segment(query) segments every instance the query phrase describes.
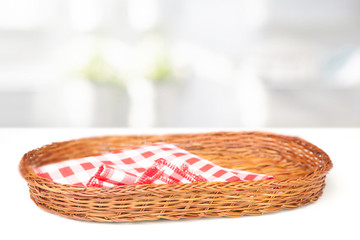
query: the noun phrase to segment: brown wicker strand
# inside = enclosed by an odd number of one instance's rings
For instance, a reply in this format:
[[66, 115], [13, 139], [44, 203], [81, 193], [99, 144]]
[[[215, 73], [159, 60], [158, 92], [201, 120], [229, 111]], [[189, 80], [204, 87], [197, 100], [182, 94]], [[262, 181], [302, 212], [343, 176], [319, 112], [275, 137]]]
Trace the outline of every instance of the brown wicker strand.
[[[322, 194], [325, 184], [325, 176], [332, 167], [332, 162], [326, 153], [319, 148], [301, 138], [261, 132], [214, 132], [212, 133], [157, 135], [110, 136], [87, 138], [50, 144], [26, 153], [21, 160], [19, 168], [22, 176], [28, 183], [31, 199], [40, 207], [50, 212], [74, 219], [104, 222], [120, 222], [165, 219], [172, 220], [186, 218], [255, 215], [277, 211], [283, 209], [292, 209], [316, 201]], [[86, 188], [55, 183], [39, 176], [34, 173], [33, 167], [66, 160], [86, 157], [148, 144], [157, 142], [165, 142], [174, 144], [190, 152], [224, 167], [266, 174], [275, 176], [274, 180], [253, 181], [200, 183], [173, 185], [133, 185], [108, 188]]]

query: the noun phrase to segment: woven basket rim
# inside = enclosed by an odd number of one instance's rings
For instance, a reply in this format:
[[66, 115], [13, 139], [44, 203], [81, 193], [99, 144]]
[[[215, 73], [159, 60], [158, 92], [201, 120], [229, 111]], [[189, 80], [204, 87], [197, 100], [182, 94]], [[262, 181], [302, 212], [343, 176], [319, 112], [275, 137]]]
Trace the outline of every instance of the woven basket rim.
[[[181, 133], [157, 135], [115, 135], [88, 137], [52, 143], [25, 153], [20, 162], [19, 169], [23, 178], [27, 181], [31, 198], [37, 206], [49, 212], [74, 219], [104, 222], [122, 222], [163, 219], [175, 220], [183, 218], [215, 217], [224, 216], [233, 217], [247, 215], [255, 215], [299, 207], [317, 200], [322, 194], [325, 184], [326, 175], [333, 166], [329, 156], [322, 150], [313, 144], [301, 138], [266, 132], [254, 131], [220, 131], [203, 133]], [[45, 164], [96, 155], [115, 150], [126, 149], [162, 141], [176, 145], [217, 164], [245, 170], [272, 175], [276, 178], [268, 180], [225, 182], [213, 182], [178, 184], [162, 184], [126, 185], [108, 188], [82, 187], [56, 183], [38, 175], [33, 171], [33, 167]]]
[[[293, 179], [293, 178], [285, 179], [287, 178], [277, 179], [261, 180], [261, 182], [265, 182], [269, 184], [278, 185], [291, 185], [293, 182], [296, 186], [301, 182], [307, 182], [311, 179], [317, 179], [322, 178], [333, 168], [333, 164], [328, 154], [318, 147], [302, 138], [295, 136], [288, 136], [275, 133], [260, 131], [242, 131], [238, 132], [228, 131], [216, 131], [218, 132], [196, 133], [183, 133], [167, 134], [159, 134], [156, 136], [176, 136], [181, 135], [206, 134], [241, 133], [251, 135], [256, 135], [265, 136], [273, 138], [280, 137], [286, 137], [298, 142], [301, 142], [315, 149], [317, 154], [319, 154], [325, 161], [324, 167], [308, 174]], [[116, 137], [142, 137], [155, 136], [152, 134], [148, 134], [144, 135], [140, 134], [133, 134], [131, 135], [108, 135], [89, 137], [85, 137], [64, 141], [54, 142], [32, 150], [25, 153], [19, 165], [19, 170], [21, 175], [29, 184], [31, 183], [36, 185], [39, 184], [43, 186], [49, 186], [49, 191], [57, 191], [56, 188], [68, 188], [65, 190], [74, 192], [83, 191], [87, 191], [92, 192], [97, 191], [101, 191], [101, 189], [97, 187], [85, 187], [70, 185], [66, 185], [54, 182], [38, 175], [34, 172], [33, 167], [27, 165], [24, 160], [28, 154], [44, 148], [50, 148], [58, 144], [69, 143], [77, 141], [83, 141]], [[226, 182], [213, 182], [211, 183], [195, 183], [177, 184], [180, 185], [185, 185], [189, 186], [194, 185], [199, 185], [216, 184], [220, 186], [230, 186], [234, 183]], [[124, 186], [119, 186], [103, 188], [107, 191], [126, 189], [130, 187], [130, 185], [122, 185]], [[136, 185], [136, 189], [146, 189], [154, 186], [159, 187], [159, 185], [153, 184], [146, 184], [142, 185]], [[260, 182], [258, 181], [238, 181], [245, 186], [250, 186], [255, 182]], [[30, 183], [28, 179], [32, 179]], [[95, 154], [90, 156], [96, 156]]]

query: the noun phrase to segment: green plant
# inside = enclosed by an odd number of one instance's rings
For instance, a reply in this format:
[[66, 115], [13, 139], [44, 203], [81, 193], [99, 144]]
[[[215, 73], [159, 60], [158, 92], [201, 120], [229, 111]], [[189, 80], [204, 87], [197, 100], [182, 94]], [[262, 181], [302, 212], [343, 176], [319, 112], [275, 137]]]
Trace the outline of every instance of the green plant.
[[80, 71], [80, 74], [84, 77], [91, 81], [95, 82], [108, 83], [112, 84], [121, 85], [123, 84], [123, 80], [121, 76], [120, 75], [119, 70], [107, 62], [101, 55], [97, 53], [98, 54], [94, 54]]
[[162, 51], [163, 52], [158, 52], [156, 56], [154, 56], [153, 64], [151, 66], [148, 71], [146, 75], [147, 78], [155, 82], [165, 81], [172, 77], [173, 75], [173, 70], [171, 62], [166, 52]]

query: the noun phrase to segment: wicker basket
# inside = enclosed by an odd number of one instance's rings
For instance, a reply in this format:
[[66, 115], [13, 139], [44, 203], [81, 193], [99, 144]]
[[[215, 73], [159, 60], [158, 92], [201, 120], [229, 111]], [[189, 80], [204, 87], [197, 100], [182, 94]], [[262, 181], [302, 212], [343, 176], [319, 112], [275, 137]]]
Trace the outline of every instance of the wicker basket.
[[[294, 208], [315, 201], [320, 197], [325, 186], [325, 178], [327, 173], [332, 167], [332, 163], [326, 153], [310, 143], [299, 138], [260, 132], [216, 132], [212, 133], [159, 135], [116, 136], [95, 137], [50, 144], [26, 153], [20, 163], [20, 171], [23, 177], [28, 183], [31, 199], [40, 207], [48, 211], [74, 219], [104, 222], [118, 222], [162, 219], [171, 219], [228, 216], [233, 217], [245, 215], [254, 215], [277, 211], [277, 210]], [[274, 180], [222, 183], [224, 182], [202, 183], [194, 183], [175, 185], [132, 185], [107, 188], [86, 188], [55, 183], [39, 176], [34, 173], [33, 167], [66, 160], [85, 157], [148, 144], [156, 142], [166, 142], [176, 144], [177, 146], [226, 168], [232, 168], [276, 176]]]

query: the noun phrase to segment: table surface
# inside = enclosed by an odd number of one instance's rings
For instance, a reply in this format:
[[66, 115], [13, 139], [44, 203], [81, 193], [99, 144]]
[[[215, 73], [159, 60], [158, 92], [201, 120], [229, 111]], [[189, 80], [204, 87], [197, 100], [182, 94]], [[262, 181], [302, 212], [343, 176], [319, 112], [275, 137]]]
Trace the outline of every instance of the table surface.
[[70, 219], [46, 212], [36, 206], [30, 199], [26, 182], [21, 177], [18, 170], [18, 164], [23, 154], [30, 150], [52, 142], [62, 141], [84, 137], [107, 135], [177, 133], [216, 131], [224, 130], [235, 131], [251, 130], [249, 129], [90, 129], [82, 129], [74, 128], [64, 129], [42, 128], [17, 128], [10, 129], [0, 128], [0, 148], [3, 154], [2, 159], [3, 169], [1, 173], [1, 195], [0, 199], [2, 208], [1, 214], [2, 228], [1, 235], [9, 236], [13, 239], [27, 238], [34, 239], [63, 239], [67, 238], [76, 239], [121, 239], [125, 238], [134, 239], [217, 239], [242, 239], [246, 238], [259, 239], [311, 239], [331, 237], [350, 237], [350, 239], [360, 239], [358, 218], [360, 213], [357, 202], [360, 198], [358, 180], [358, 172], [360, 168], [360, 161], [358, 152], [360, 145], [360, 129], [349, 128], [345, 129], [318, 129], [300, 128], [256, 129], [270, 132], [301, 137], [313, 143], [327, 152], [333, 161], [334, 167], [328, 175], [323, 196], [316, 202], [291, 210], [284, 210], [257, 216], [248, 216], [232, 218], [223, 217], [179, 220], [175, 221], [165, 220], [125, 223], [102, 223], [79, 221]]

